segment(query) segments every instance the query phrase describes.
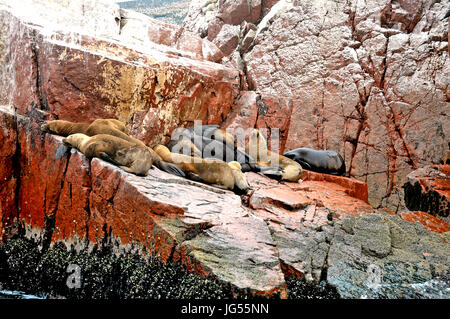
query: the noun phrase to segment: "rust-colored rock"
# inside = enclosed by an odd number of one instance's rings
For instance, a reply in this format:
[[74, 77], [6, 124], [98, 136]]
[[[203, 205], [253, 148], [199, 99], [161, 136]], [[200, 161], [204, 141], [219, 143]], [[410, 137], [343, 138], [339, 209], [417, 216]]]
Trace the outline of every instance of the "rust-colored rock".
[[356, 180], [347, 178], [312, 172], [307, 172], [298, 183], [292, 183], [288, 182], [282, 183], [277, 182], [255, 173], [245, 173], [250, 186], [256, 189], [252, 194], [249, 200], [249, 204], [251, 208], [258, 210], [264, 209], [272, 212], [276, 208], [281, 212], [300, 211], [298, 210], [311, 211], [311, 206], [324, 208], [323, 211], [327, 211], [332, 213], [338, 217], [346, 215], [354, 215], [358, 216], [365, 213], [374, 213], [373, 209], [367, 201], [367, 185]]
[[412, 222], [418, 222], [422, 224], [431, 231], [438, 233], [444, 233], [450, 231], [450, 225], [440, 219], [429, 214], [424, 212], [418, 211], [404, 211], [399, 213], [399, 214], [404, 220]]
[[237, 138], [238, 147], [244, 149], [252, 128], [256, 127], [256, 123], [258, 116], [257, 100], [258, 96], [254, 91], [242, 91], [238, 97], [235, 102], [232, 110], [227, 117], [225, 122], [222, 125], [222, 129], [226, 129], [230, 132], [234, 133], [235, 136], [239, 137], [238, 132], [243, 131], [244, 136], [247, 137], [247, 141], [245, 138]]
[[[352, 64], [340, 65], [340, 55], [352, 52], [356, 45], [333, 40], [339, 50], [329, 47], [326, 55], [299, 68], [291, 68], [288, 62], [304, 60], [302, 45], [311, 46], [308, 42], [291, 42], [296, 59], [289, 58], [289, 47], [278, 47], [279, 59], [272, 63], [262, 45], [266, 39], [290, 39], [289, 21], [295, 21], [300, 31], [312, 31], [312, 39], [323, 32], [332, 39], [341, 39], [347, 28], [349, 13], [336, 13], [336, 3], [324, 1], [324, 7], [295, 1], [296, 6], [308, 13], [328, 9], [329, 13], [316, 16], [331, 29], [315, 30], [316, 24], [304, 25], [317, 15], [301, 15], [307, 20], [298, 19], [297, 11], [290, 12], [290, 1], [251, 2], [264, 13], [269, 6], [279, 10], [255, 29], [256, 39], [248, 46], [247, 75], [251, 88], [258, 88], [260, 92], [239, 92], [242, 72], [206, 61], [205, 49], [209, 44], [181, 28], [156, 23], [151, 25], [142, 17], [143, 39], [130, 36], [139, 24], [134, 25], [131, 18], [124, 26], [118, 7], [108, 2], [97, 0], [92, 2], [72, 2], [76, 17], [71, 20], [63, 1], [54, 2], [59, 14], [52, 18], [61, 30], [57, 32], [39, 26], [50, 13], [37, 10], [33, 15], [17, 17], [14, 3], [0, 7], [0, 63], [4, 72], [0, 78], [0, 136], [3, 143], [0, 147], [0, 228], [4, 240], [14, 231], [15, 226], [47, 245], [61, 241], [83, 247], [111, 245], [116, 250], [136, 250], [157, 255], [164, 262], [179, 263], [204, 276], [211, 275], [234, 290], [246, 290], [258, 295], [286, 297], [286, 277], [293, 275], [317, 282], [323, 280], [337, 288], [340, 295], [348, 298], [393, 297], [393, 292], [381, 286], [374, 290], [367, 286], [371, 266], [378, 265], [390, 284], [402, 286], [402, 296], [415, 296], [418, 284], [449, 281], [448, 244], [445, 239], [448, 226], [423, 213], [403, 212], [399, 216], [374, 210], [368, 202], [370, 195], [366, 184], [355, 179], [305, 171], [299, 183], [280, 183], [253, 172], [245, 173], [252, 190], [241, 197], [231, 192], [171, 175], [153, 168], [146, 177], [138, 177], [100, 159], [89, 160], [79, 152], [62, 145], [62, 138], [41, 132], [40, 125], [44, 120], [58, 117], [75, 121], [90, 120], [96, 117], [113, 117], [125, 120], [133, 135], [150, 144], [164, 141], [176, 126], [192, 124], [194, 120], [234, 127], [269, 129], [269, 138], [279, 129], [281, 136], [280, 150], [315, 136], [327, 145], [327, 136], [338, 142], [336, 128], [343, 115], [349, 125], [345, 131], [351, 137], [354, 127], [372, 110], [375, 118], [385, 119], [381, 111], [368, 101], [353, 113], [351, 77], [338, 71]], [[383, 55], [382, 36], [373, 42], [360, 45], [374, 57], [367, 71], [371, 77], [359, 79], [358, 88], [373, 89], [370, 78], [378, 84], [389, 82], [389, 75], [369, 72], [385, 62], [374, 58]], [[401, 117], [394, 114], [387, 125], [399, 135], [406, 134]], [[395, 21], [408, 24], [408, 31], [416, 21], [416, 15], [407, 18], [394, 6]], [[330, 65], [333, 71], [323, 76], [302, 78], [312, 69], [326, 70]], [[390, 37], [389, 51], [395, 56], [402, 38]], [[335, 79], [346, 79], [340, 96], [333, 85]], [[268, 66], [266, 82], [261, 80], [256, 71]], [[326, 94], [321, 85], [308, 90], [302, 90], [325, 79]], [[418, 44], [420, 39], [408, 34], [411, 48]], [[381, 120], [370, 123], [375, 130], [385, 127]], [[342, 24], [325, 20], [335, 15], [342, 18]], [[438, 187], [435, 176], [423, 184]], [[343, 114], [327, 108], [338, 103]], [[325, 43], [312, 41], [321, 53]], [[333, 128], [327, 135], [323, 125], [328, 122]], [[34, 0], [33, 4], [48, 5], [46, 0]], [[436, 78], [436, 85], [445, 85], [443, 78]], [[166, 39], [174, 39], [173, 47], [167, 46]], [[394, 165], [389, 172], [394, 173], [402, 168]], [[370, 99], [380, 98], [373, 90]], [[355, 15], [355, 23], [365, 19]], [[75, 24], [73, 30], [67, 31], [71, 22]], [[281, 66], [274, 74], [270, 68]], [[394, 143], [391, 156], [396, 156]], [[328, 61], [324, 68], [320, 61]]]
[[450, 212], [449, 202], [450, 196], [450, 165], [431, 165], [416, 170], [407, 175], [407, 181], [404, 186], [405, 194], [405, 203], [409, 210], [419, 210], [427, 212], [432, 215], [438, 217], [448, 220]]
[[61, 155], [67, 148], [58, 140], [42, 133], [40, 129], [40, 125], [29, 118], [18, 118], [17, 125], [18, 142], [20, 146], [18, 153], [18, 161], [20, 166], [20, 170], [18, 176], [20, 180], [20, 185], [17, 199], [20, 223], [33, 228], [43, 231], [47, 225], [48, 220], [54, 216], [58, 208], [59, 197], [61, 192], [61, 188], [67, 168], [68, 157], [65, 155]]
[[[345, 158], [348, 175], [368, 184], [370, 203], [376, 207], [388, 207], [394, 210], [405, 209], [403, 186], [410, 172], [425, 165], [438, 164], [448, 149], [449, 131], [448, 127], [449, 91], [448, 27], [446, 21], [440, 21], [448, 9], [448, 5], [430, 0], [418, 1], [365, 1], [363, 7], [355, 2], [278, 0], [262, 2], [261, 16], [251, 31], [247, 31], [248, 17], [241, 25], [239, 44], [236, 50], [223, 60], [223, 65], [236, 65], [245, 72], [249, 88], [262, 95], [268, 94], [290, 101], [290, 119], [281, 143], [287, 150], [302, 147], [335, 150]], [[228, 26], [219, 18], [220, 12], [213, 6], [201, 8], [191, 7], [184, 24], [187, 29], [200, 33], [205, 29], [210, 41], [215, 41], [218, 33], [210, 34], [208, 30], [214, 30]], [[230, 8], [234, 8], [237, 1], [231, 1]], [[274, 125], [273, 121], [266, 121], [267, 126]]]
[[319, 173], [307, 170], [303, 170], [302, 179], [305, 181], [323, 181], [333, 183], [341, 186], [346, 188], [346, 193], [352, 197], [354, 197], [364, 201], [368, 204], [368, 193], [367, 184], [353, 178], [350, 178], [328, 174]]
[[[142, 44], [126, 46], [120, 45], [115, 42], [80, 34], [66, 34], [62, 32], [55, 32], [48, 36], [45, 29], [37, 25], [25, 24], [7, 11], [1, 11], [3, 28], [8, 28], [11, 33], [2, 33], [3, 43], [7, 44], [1, 53], [9, 58], [3, 59], [6, 72], [2, 79], [9, 78], [0, 85], [0, 95], [5, 105], [14, 105], [20, 115], [25, 115], [35, 108], [43, 110], [47, 119], [65, 119], [73, 121], [91, 121], [97, 118], [117, 118], [125, 122], [134, 135], [150, 145], [166, 142], [175, 127], [189, 125], [196, 119], [209, 124], [220, 124], [228, 113], [240, 87], [240, 75], [238, 71], [201, 59], [195, 55], [184, 56], [165, 46], [153, 44], [143, 49]], [[179, 52], [186, 52], [194, 46], [217, 58], [217, 54], [211, 44], [203, 42], [198, 36], [190, 36], [187, 32], [178, 33]], [[9, 34], [18, 34], [11, 38]]]
[[87, 231], [89, 216], [90, 218], [89, 197], [92, 187], [90, 172], [90, 163], [81, 153], [74, 151], [67, 150], [67, 155], [62, 156], [68, 156], [67, 168], [65, 172], [62, 188], [57, 201], [58, 205], [56, 212], [54, 214], [55, 224], [52, 238], [54, 241], [63, 240], [67, 238], [72, 238], [83, 239]]

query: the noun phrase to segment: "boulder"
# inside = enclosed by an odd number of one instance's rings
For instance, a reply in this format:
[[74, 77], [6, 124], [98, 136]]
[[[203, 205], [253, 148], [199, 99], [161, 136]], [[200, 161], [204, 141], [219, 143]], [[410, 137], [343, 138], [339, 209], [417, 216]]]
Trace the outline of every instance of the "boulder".
[[[11, 172], [20, 182], [15, 185], [13, 202], [17, 204], [19, 215], [11, 215], [2, 205], [1, 218], [8, 218], [23, 231], [25, 236], [35, 238], [44, 248], [61, 241], [79, 248], [109, 246], [118, 251], [137, 251], [157, 255], [162, 261], [182, 264], [189, 270], [205, 276], [209, 275], [230, 286], [236, 291], [249, 291], [253, 294], [284, 297], [286, 293], [285, 277], [295, 276], [316, 283], [322, 280], [334, 286], [342, 297], [357, 298], [365, 296], [387, 297], [398, 296], [389, 288], [393, 285], [402, 285], [402, 291], [414, 297], [429, 290], [427, 284], [447, 288], [448, 260], [446, 238], [450, 225], [433, 223], [432, 217], [412, 218], [375, 211], [367, 202], [367, 185], [353, 179], [305, 171], [299, 183], [280, 183], [256, 173], [245, 173], [252, 190], [241, 197], [231, 192], [171, 175], [154, 168], [150, 170], [147, 177], [138, 177], [100, 159], [89, 160], [81, 153], [64, 145], [61, 137], [41, 132], [35, 118], [1, 113], [9, 122], [2, 123], [17, 140], [14, 157], [17, 161]], [[383, 289], [371, 285], [373, 264], [381, 268]], [[3, 165], [1, 171], [4, 175], [9, 166]], [[7, 147], [0, 147], [1, 155], [6, 153]], [[432, 290], [431, 296], [437, 296], [437, 291]], [[9, 235], [9, 228], [2, 228]]]
[[[143, 23], [143, 31], [154, 27], [175, 39], [172, 48], [163, 43], [165, 38], [128, 39], [117, 7], [105, 1], [79, 2], [28, 0], [31, 10], [20, 13], [16, 4], [0, 5], [0, 64], [3, 71], [0, 78], [0, 136], [3, 142], [0, 146], [0, 229], [3, 241], [15, 234], [35, 238], [42, 251], [61, 242], [77, 249], [110, 248], [114, 251], [130, 251], [156, 255], [161, 261], [175, 263], [204, 276], [211, 276], [235, 291], [248, 291], [254, 295], [286, 297], [286, 282], [292, 275], [317, 285], [321, 282], [333, 286], [341, 297], [350, 298], [449, 297], [449, 272], [448, 225], [424, 214], [412, 213], [388, 213], [375, 209], [370, 203], [372, 191], [365, 182], [350, 178], [305, 171], [298, 183], [281, 183], [254, 172], [244, 173], [252, 189], [240, 197], [232, 192], [165, 173], [156, 168], [151, 169], [147, 177], [139, 177], [97, 158], [89, 159], [79, 152], [64, 145], [61, 137], [41, 132], [40, 126], [45, 120], [58, 118], [76, 121], [89, 121], [99, 117], [113, 117], [125, 121], [132, 134], [149, 144], [164, 142], [176, 126], [191, 124], [195, 120], [224, 126], [268, 129], [269, 138], [281, 134], [280, 149], [288, 148], [291, 134], [309, 134], [308, 128], [293, 132], [291, 119], [310, 107], [292, 96], [263, 89], [259, 92], [241, 91], [240, 71], [207, 61], [198, 54], [207, 42], [200, 42], [198, 38], [180, 37], [185, 31], [166, 25]], [[288, 0], [274, 4], [265, 28], [261, 29], [249, 54], [261, 49], [261, 35], [269, 36], [277, 17], [288, 17], [292, 14]], [[379, 35], [370, 47], [378, 53], [385, 40]], [[51, 28], [41, 23], [50, 19], [53, 5], [58, 13]], [[348, 13], [342, 13], [342, 26], [345, 30]], [[201, 3], [214, 8], [215, 1], [206, 1]], [[260, 80], [256, 77], [250, 82], [257, 87]], [[73, 21], [82, 25], [68, 29]], [[318, 9], [304, 5], [303, 10]], [[320, 112], [326, 113], [325, 101]], [[399, 37], [397, 46], [404, 42]]]
[[449, 203], [450, 193], [450, 165], [429, 165], [416, 170], [407, 175], [406, 183], [404, 184], [405, 200], [406, 205], [409, 210], [413, 211], [417, 210], [425, 212], [442, 219], [448, 222], [450, 211]]
[[[18, 19], [18, 8], [1, 6], [2, 26], [2, 57], [2, 67], [5, 71], [2, 75], [0, 90], [3, 105], [14, 106], [19, 114], [25, 115], [33, 110], [32, 103], [45, 112], [45, 119], [64, 119], [74, 121], [91, 121], [97, 118], [117, 118], [125, 122], [132, 134], [150, 145], [167, 142], [173, 129], [178, 126], [191, 125], [195, 119], [210, 124], [220, 124], [228, 113], [240, 87], [240, 72], [205, 60], [202, 53], [216, 61], [219, 57], [213, 44], [180, 28], [153, 21], [148, 17], [140, 24], [147, 27], [148, 35], [143, 34], [143, 39], [127, 38], [127, 34], [111, 33], [109, 38], [98, 38], [71, 30], [62, 32], [66, 26], [62, 24], [53, 32], [49, 32], [47, 26], [37, 25], [41, 13], [39, 2], [33, 3], [38, 15]], [[87, 11], [86, 16], [94, 13]]]
[[[281, 142], [287, 150], [302, 147], [333, 150], [342, 154], [346, 162], [347, 175], [367, 183], [369, 188], [369, 200], [374, 207], [383, 207], [397, 211], [405, 209], [403, 185], [409, 173], [425, 165], [438, 164], [448, 150], [448, 139], [449, 79], [448, 26], [441, 20], [449, 6], [433, 1], [365, 1], [363, 6], [357, 1], [344, 2], [328, 1], [283, 1], [262, 1], [262, 15], [256, 23], [255, 35], [245, 32], [247, 20], [242, 22], [238, 49], [249, 88], [262, 96], [267, 95], [277, 96], [290, 101], [290, 122]], [[211, 10], [207, 20], [202, 20], [205, 13], [200, 11], [196, 16], [208, 26], [207, 30], [214, 30], [219, 12]], [[197, 32], [193, 17], [188, 14], [183, 26]], [[230, 60], [223, 59], [224, 65], [233, 65], [234, 53], [230, 53]], [[210, 40], [214, 42], [217, 34], [208, 34]], [[228, 26], [222, 22], [221, 28]]]

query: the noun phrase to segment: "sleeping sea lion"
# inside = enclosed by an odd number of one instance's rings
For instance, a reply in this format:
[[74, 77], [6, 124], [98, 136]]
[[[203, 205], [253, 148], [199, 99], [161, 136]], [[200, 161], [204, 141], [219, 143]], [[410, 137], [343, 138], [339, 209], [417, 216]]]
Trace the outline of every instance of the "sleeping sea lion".
[[286, 152], [283, 154], [284, 156], [294, 160], [300, 164], [305, 169], [317, 172], [343, 176], [346, 171], [345, 162], [341, 155], [335, 151], [329, 150], [317, 150], [309, 148], [297, 148]]
[[175, 132], [175, 137], [177, 134], [186, 136], [191, 139], [193, 135], [201, 136], [213, 140], [215, 140], [234, 147], [236, 146], [236, 142], [234, 136], [223, 130], [219, 128], [219, 125], [197, 125], [188, 127], [177, 132]]
[[76, 133], [68, 136], [63, 139], [63, 143], [69, 145], [78, 149], [89, 158], [97, 157], [119, 166], [126, 171], [138, 175], [145, 176], [152, 165], [152, 155], [147, 147], [143, 147], [114, 136], [106, 134], [100, 134], [90, 137], [81, 133]]
[[221, 160], [209, 159], [205, 159], [171, 152], [165, 145], [158, 145], [154, 147], [154, 149], [162, 159], [175, 165], [184, 171], [189, 178], [206, 183], [218, 185], [231, 190], [237, 189], [241, 191], [246, 191], [249, 187], [244, 175], [240, 169], [240, 164], [236, 162], [227, 163]]
[[302, 168], [300, 164], [282, 155], [272, 152], [267, 149], [267, 142], [263, 135], [257, 129], [253, 129], [246, 146], [246, 152], [256, 159], [258, 165], [263, 166], [278, 166], [283, 169], [279, 172], [264, 172], [262, 173], [275, 179], [278, 174], [281, 180], [290, 181], [295, 182], [299, 180], [302, 174]]
[[42, 131], [63, 136], [67, 136], [76, 133], [81, 133], [89, 136], [93, 136], [101, 134], [105, 134], [117, 137], [139, 146], [148, 148], [148, 149], [151, 154], [151, 163], [162, 170], [172, 174], [184, 177], [184, 173], [177, 167], [162, 160], [159, 155], [141, 141], [128, 135], [128, 131], [123, 123], [115, 119], [98, 119], [90, 123], [77, 123], [61, 120], [48, 121], [41, 126]]
[[173, 138], [168, 142], [167, 146], [171, 152], [191, 156], [216, 159], [228, 162], [235, 161], [240, 164], [243, 172], [253, 171], [257, 172], [266, 171], [275, 171], [279, 169], [278, 167], [265, 167], [257, 165], [255, 159], [245, 152], [236, 146], [234, 136], [218, 128], [218, 125], [199, 125], [201, 126], [191, 127], [179, 130], [173, 134]]

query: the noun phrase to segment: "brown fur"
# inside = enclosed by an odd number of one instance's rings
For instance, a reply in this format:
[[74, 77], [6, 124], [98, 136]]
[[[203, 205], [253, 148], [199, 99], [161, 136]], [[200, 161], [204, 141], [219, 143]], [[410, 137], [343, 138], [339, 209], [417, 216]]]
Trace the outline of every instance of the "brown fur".
[[295, 161], [288, 158], [282, 155], [272, 152], [267, 149], [267, 143], [264, 137], [256, 128], [251, 134], [248, 142], [246, 146], [246, 151], [250, 156], [254, 157], [258, 165], [263, 166], [279, 166], [283, 168], [281, 172], [282, 177], [281, 178], [282, 180], [291, 181], [295, 182], [299, 180], [302, 174], [302, 166]]
[[77, 133], [81, 133], [91, 137], [96, 135], [103, 134], [111, 135], [138, 146], [147, 148], [151, 155], [150, 160], [150, 165], [154, 165], [163, 170], [170, 173], [183, 176], [184, 175], [180, 170], [176, 171], [167, 163], [163, 161], [159, 155], [141, 141], [128, 135], [128, 131], [124, 123], [115, 119], [98, 119], [90, 123], [77, 123], [61, 120], [48, 121], [40, 127], [42, 131], [59, 135], [66, 136]]
[[96, 157], [111, 161], [115, 164], [119, 165], [128, 172], [144, 176], [146, 175], [152, 164], [152, 156], [148, 148], [136, 145], [114, 136], [105, 134], [100, 134], [90, 137], [81, 133], [75, 133], [77, 134], [72, 134], [62, 140], [64, 143], [69, 145], [78, 149], [89, 158]]
[[221, 185], [228, 189], [233, 190], [235, 186], [242, 190], [246, 190], [248, 187], [245, 177], [240, 170], [240, 165], [236, 162], [231, 162], [231, 165], [221, 160], [203, 159], [198, 157], [194, 157], [181, 154], [173, 153], [165, 146], [161, 145], [157, 145], [154, 149], [161, 157], [162, 159], [175, 165], [182, 169], [184, 171], [192, 175], [193, 174], [199, 177], [200, 181], [211, 184]]
[[232, 162], [227, 163], [228, 165], [232, 170], [235, 182], [235, 187], [236, 187], [240, 190], [246, 190], [250, 188], [250, 187], [247, 181], [243, 172], [242, 173], [242, 168], [239, 162], [235, 161], [230, 161]]
[[109, 130], [113, 131], [117, 130], [125, 134], [128, 134], [128, 130], [125, 126], [125, 124], [118, 120], [114, 119], [98, 119], [90, 123], [78, 123], [61, 120], [48, 121], [41, 126], [42, 131], [59, 135], [66, 136], [77, 133], [82, 133], [86, 135], [91, 136], [104, 133]]
[[178, 141], [172, 140], [171, 139], [167, 145], [167, 148], [175, 153], [187, 155], [195, 157], [202, 157], [202, 153], [195, 145], [191, 140], [181, 135]]

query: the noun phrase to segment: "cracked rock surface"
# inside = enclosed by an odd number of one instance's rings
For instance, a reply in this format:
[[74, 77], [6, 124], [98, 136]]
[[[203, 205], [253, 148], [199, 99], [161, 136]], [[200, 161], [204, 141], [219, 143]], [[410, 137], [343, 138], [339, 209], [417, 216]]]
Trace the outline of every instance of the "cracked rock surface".
[[167, 174], [154, 168], [147, 177], [137, 177], [99, 159], [89, 160], [77, 151], [63, 146], [61, 137], [42, 133], [31, 117], [16, 117], [2, 111], [3, 124], [9, 119], [12, 131], [16, 130], [17, 154], [9, 155], [19, 160], [20, 168], [12, 173], [20, 182], [15, 193], [19, 212], [14, 216], [3, 215], [15, 226], [21, 225], [26, 237], [33, 238], [45, 248], [61, 241], [80, 248], [96, 246], [111, 245], [120, 251], [152, 252], [162, 261], [184, 265], [187, 270], [230, 284], [235, 291], [249, 291], [254, 294], [286, 296], [286, 280], [292, 277], [303, 278], [314, 285], [322, 281], [334, 287], [342, 298], [416, 298], [421, 297], [448, 298], [449, 266], [448, 228], [431, 231], [421, 223], [406, 221], [400, 215], [374, 210], [367, 202], [367, 192], [355, 192], [366, 187], [363, 183], [343, 177], [327, 177], [323, 174], [307, 173], [299, 183], [279, 183], [255, 173], [245, 173], [253, 190], [241, 198], [234, 193]]
[[[412, 15], [405, 28], [387, 23], [367, 35], [358, 29], [368, 23], [356, 3], [347, 13], [338, 11], [345, 4], [326, 1], [319, 7], [311, 1], [280, 3], [262, 0], [259, 19], [268, 16], [262, 28], [254, 19], [255, 43], [249, 45], [248, 57], [271, 60], [282, 49], [256, 56], [263, 43], [284, 29], [274, 27], [288, 18], [298, 22], [291, 33], [282, 35], [287, 49], [301, 46], [320, 51], [318, 56], [306, 54], [302, 72], [311, 67], [318, 72], [311, 78], [289, 67], [290, 63], [303, 63], [301, 59], [292, 59], [279, 70], [279, 80], [264, 81], [249, 74], [270, 65], [262, 61], [253, 67], [244, 53], [248, 84], [241, 83], [242, 70], [211, 62], [196, 49], [211, 45], [200, 38], [190, 37], [183, 29], [146, 20], [149, 48], [138, 47], [139, 39], [120, 41], [115, 16], [105, 9], [91, 27], [107, 19], [109, 34], [86, 36], [80, 29], [73, 33], [64, 28], [64, 18], [58, 31], [31, 23], [8, 6], [0, 5], [0, 66], [2, 71], [0, 79], [0, 228], [2, 240], [18, 235], [35, 239], [43, 250], [60, 243], [80, 248], [112, 247], [116, 250], [155, 254], [162, 262], [173, 262], [203, 276], [209, 275], [237, 291], [248, 291], [255, 295], [286, 297], [286, 283], [296, 277], [317, 286], [321, 283], [329, 284], [344, 298], [411, 298], [422, 297], [449, 298], [449, 225], [423, 212], [396, 213], [379, 210], [369, 203], [390, 179], [373, 182], [368, 176], [384, 176], [389, 163], [393, 195], [404, 171], [397, 158], [414, 160], [417, 149], [431, 147], [432, 143], [417, 140], [417, 147], [408, 148], [409, 140], [382, 135], [387, 131], [406, 137], [405, 126], [388, 97], [388, 74], [371, 65], [387, 65], [381, 53], [392, 45], [394, 34], [406, 34], [409, 40], [404, 45], [420, 46], [413, 36], [425, 17]], [[247, 127], [280, 127], [281, 148], [289, 148], [304, 138], [320, 137], [325, 146], [356, 131], [361, 133], [346, 156], [351, 175], [366, 176], [368, 182], [305, 171], [299, 183], [280, 183], [255, 173], [245, 173], [252, 190], [243, 196], [168, 174], [153, 168], [147, 177], [137, 177], [99, 159], [88, 160], [82, 153], [62, 145], [62, 138], [41, 132], [42, 121], [56, 118], [77, 121], [91, 121], [98, 117], [114, 117], [125, 121], [132, 134], [150, 144], [163, 141], [176, 125], [189, 125], [194, 119], [230, 126], [246, 123]], [[440, 99], [445, 89], [437, 89], [425, 97], [416, 87], [408, 87], [405, 94], [417, 94], [412, 100], [432, 99], [435, 112], [443, 112], [447, 102]], [[425, 54], [421, 63], [448, 63], [448, 54], [438, 48], [432, 58]], [[340, 59], [347, 53], [353, 59], [365, 47], [369, 70], [363, 69], [361, 62]], [[434, 125], [424, 128], [421, 136], [426, 137], [439, 127], [440, 115], [436, 115]], [[289, 42], [293, 31], [299, 31], [312, 41]], [[273, 90], [282, 80], [293, 87], [281, 95]], [[439, 42], [425, 24], [422, 30], [430, 36], [422, 45]], [[345, 118], [346, 129], [336, 125], [327, 136], [327, 125], [339, 122], [338, 117]], [[448, 80], [435, 71], [427, 79], [443, 84]], [[161, 32], [176, 39], [173, 48], [162, 42]], [[392, 146], [393, 162], [384, 161], [385, 145]], [[319, 24], [301, 22], [319, 18], [326, 21], [324, 30], [317, 29]], [[370, 136], [377, 139], [379, 153], [371, 153]], [[398, 18], [400, 10], [392, 8], [390, 16]], [[241, 90], [246, 85], [259, 89], [255, 92]], [[354, 69], [358, 81], [344, 72]], [[370, 174], [362, 169], [377, 169], [381, 173]], [[429, 8], [441, 12], [437, 1]], [[363, 40], [373, 41], [376, 46], [365, 46]], [[428, 124], [429, 118], [420, 118], [421, 125]], [[364, 158], [362, 168], [358, 168], [358, 159]], [[65, 15], [63, 2], [56, 1]], [[128, 24], [130, 33], [138, 25]], [[418, 114], [409, 113], [410, 122]], [[335, 15], [341, 19], [327, 21]], [[289, 90], [297, 93], [294, 100]], [[293, 19], [301, 13], [303, 19]], [[383, 203], [394, 197], [386, 196]]]
[[[414, 1], [380, 1], [376, 0], [318, 1], [261, 1], [261, 13], [256, 21], [237, 13], [248, 9], [235, 4], [248, 1], [211, 1], [200, 9], [192, 5], [183, 26], [214, 42], [219, 41], [216, 36], [231, 23], [241, 25], [241, 35], [234, 52], [228, 52], [222, 62], [226, 65], [234, 65], [244, 72], [249, 90], [255, 91], [263, 98], [268, 95], [287, 100], [289, 119], [288, 127], [275, 123], [258, 123], [254, 127], [282, 128], [286, 150], [301, 147], [338, 150], [345, 158], [348, 175], [368, 183], [370, 203], [375, 207], [386, 207], [400, 212], [405, 206], [402, 186], [410, 172], [425, 165], [439, 164], [447, 152], [449, 139], [450, 63], [448, 44], [448, 25], [446, 21], [440, 21], [448, 9], [449, 1], [420, 0]], [[228, 22], [220, 18], [221, 9], [229, 3], [227, 10], [234, 10], [241, 21]], [[233, 108], [247, 107], [248, 103], [238, 103]]]

